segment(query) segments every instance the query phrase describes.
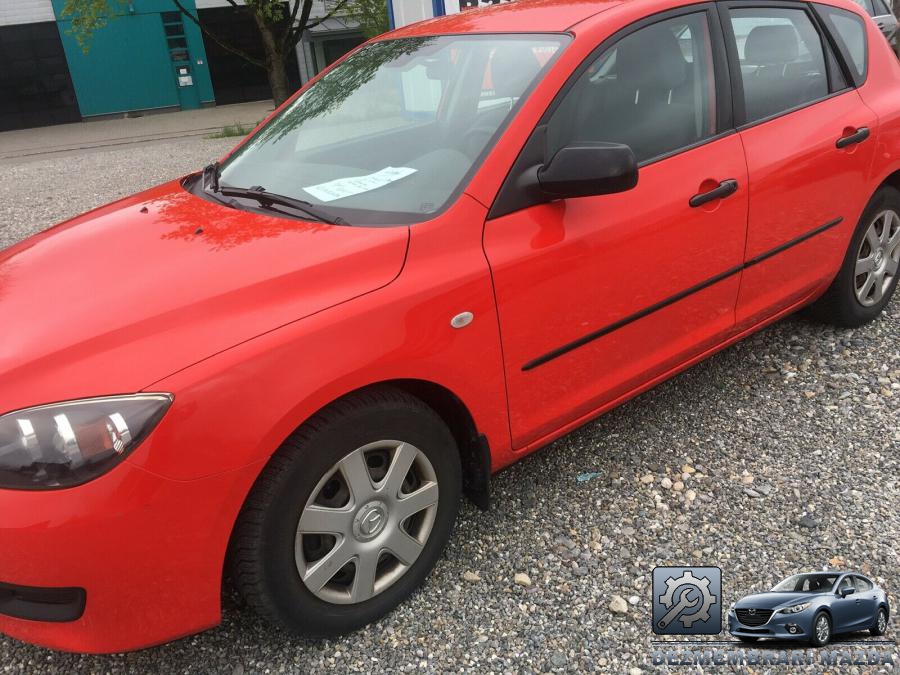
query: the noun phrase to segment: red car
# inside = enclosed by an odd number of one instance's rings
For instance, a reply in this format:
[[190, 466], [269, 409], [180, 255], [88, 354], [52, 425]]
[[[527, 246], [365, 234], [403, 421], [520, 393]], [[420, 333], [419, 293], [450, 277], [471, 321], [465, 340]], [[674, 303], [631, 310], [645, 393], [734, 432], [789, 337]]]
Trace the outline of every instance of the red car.
[[389, 34], [353, 52], [286, 103], [220, 164], [78, 217], [0, 253], [0, 412], [0, 632], [63, 651], [110, 652], [145, 647], [209, 628], [220, 621], [220, 593], [225, 570], [251, 606], [290, 632], [322, 636], [351, 631], [387, 613], [423, 582], [450, 537], [462, 492], [487, 505], [489, 475], [678, 372], [803, 306], [841, 326], [858, 326], [879, 316], [896, 288], [900, 255], [900, 65], [876, 27], [850, 0], [721, 2], [540, 0], [428, 21]]

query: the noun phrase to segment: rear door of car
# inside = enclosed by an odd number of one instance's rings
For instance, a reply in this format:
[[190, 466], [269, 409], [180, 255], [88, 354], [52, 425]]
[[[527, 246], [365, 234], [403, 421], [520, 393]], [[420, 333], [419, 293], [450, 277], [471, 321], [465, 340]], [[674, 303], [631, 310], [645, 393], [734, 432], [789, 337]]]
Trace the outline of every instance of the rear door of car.
[[749, 174], [750, 204], [745, 267], [737, 309], [737, 328], [747, 327], [797, 305], [828, 285], [841, 264], [850, 236], [869, 197], [865, 180], [876, 148], [872, 138], [877, 120], [855, 91], [853, 78], [836, 56], [834, 42], [809, 4], [798, 2], [719, 2], [729, 57], [736, 122], [746, 154]]
[[860, 576], [855, 576], [855, 582], [857, 590], [856, 596], [859, 601], [861, 628], [867, 627], [874, 623], [878, 605], [878, 596], [876, 591], [872, 582]]

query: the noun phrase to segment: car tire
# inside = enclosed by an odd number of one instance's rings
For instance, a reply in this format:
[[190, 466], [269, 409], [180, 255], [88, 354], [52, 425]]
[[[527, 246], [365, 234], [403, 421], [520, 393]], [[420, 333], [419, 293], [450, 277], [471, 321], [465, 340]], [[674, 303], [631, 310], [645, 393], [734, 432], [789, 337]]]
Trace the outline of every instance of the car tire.
[[876, 619], [872, 627], [869, 632], [873, 636], [881, 636], [885, 634], [886, 630], [888, 617], [886, 609], [882, 607], [878, 611], [876, 615]]
[[[462, 483], [459, 453], [452, 433], [433, 409], [402, 390], [384, 387], [348, 396], [316, 414], [285, 441], [264, 469], [248, 497], [235, 526], [230, 553], [232, 578], [243, 599], [262, 616], [292, 633], [313, 637], [328, 637], [351, 632], [385, 615], [415, 591], [429, 574], [449, 540], [458, 512]], [[431, 500], [436, 500], [407, 517], [408, 512]], [[317, 534], [340, 529], [344, 534]], [[407, 502], [412, 494], [418, 502]], [[357, 557], [343, 561], [351, 553]]]
[[757, 637], [741, 636], [737, 636], [740, 641], [746, 643], [755, 643], [760, 639]]
[[[864, 211], [857, 226], [839, 273], [824, 295], [811, 306], [809, 313], [818, 320], [841, 327], [859, 327], [879, 317], [895, 292], [900, 275], [895, 267], [895, 262], [900, 256], [900, 245], [895, 243], [892, 249], [879, 242], [879, 248], [873, 249], [869, 238], [872, 227], [877, 231], [879, 219], [886, 213], [894, 214], [891, 222], [883, 223], [881, 229], [900, 233], [900, 191], [890, 186], [884, 186], [875, 193]], [[879, 261], [877, 269], [857, 275], [857, 263], [870, 259]], [[871, 276], [873, 280], [870, 290], [865, 292]], [[891, 268], [895, 268], [893, 274], [888, 273]], [[861, 294], [867, 295], [864, 299], [859, 298]]]
[[[830, 617], [826, 612], [820, 611], [814, 618], [812, 625], [812, 635], [809, 641], [810, 644], [816, 647], [822, 647], [828, 644], [832, 635], [832, 623]], [[825, 628], [821, 630], [820, 622], [824, 622]]]

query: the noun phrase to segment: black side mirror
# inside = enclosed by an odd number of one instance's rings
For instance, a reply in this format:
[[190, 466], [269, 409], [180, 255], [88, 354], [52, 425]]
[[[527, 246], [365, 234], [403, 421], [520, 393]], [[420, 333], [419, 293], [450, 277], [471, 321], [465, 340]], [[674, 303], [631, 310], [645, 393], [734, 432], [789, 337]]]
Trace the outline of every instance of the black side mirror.
[[623, 192], [634, 188], [638, 181], [638, 170], [637, 161], [633, 152], [627, 145], [603, 142], [580, 142], [562, 147], [536, 174], [542, 191], [555, 198], [568, 198], [592, 196]]
[[855, 593], [855, 588], [847, 586], [848, 587], [842, 587], [839, 592], [842, 598], [846, 598], [847, 596], [852, 594]]

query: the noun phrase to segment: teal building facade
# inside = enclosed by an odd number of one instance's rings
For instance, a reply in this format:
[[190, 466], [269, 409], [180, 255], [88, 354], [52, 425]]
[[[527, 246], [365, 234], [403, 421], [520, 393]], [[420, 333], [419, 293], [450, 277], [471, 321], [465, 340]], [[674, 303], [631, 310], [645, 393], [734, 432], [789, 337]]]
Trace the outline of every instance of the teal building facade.
[[[182, 14], [171, 0], [134, 0], [123, 4], [109, 3], [117, 10], [104, 27], [96, 31], [84, 51], [71, 31], [71, 19], [60, 19], [65, 0], [52, 0], [60, 34], [81, 115], [86, 118], [108, 115], [117, 115], [132, 111], [187, 110], [215, 104], [215, 100], [202, 33], [197, 25]], [[182, 4], [194, 11], [194, 0], [187, 0]]]

